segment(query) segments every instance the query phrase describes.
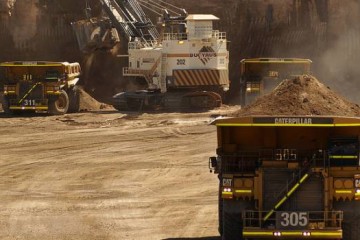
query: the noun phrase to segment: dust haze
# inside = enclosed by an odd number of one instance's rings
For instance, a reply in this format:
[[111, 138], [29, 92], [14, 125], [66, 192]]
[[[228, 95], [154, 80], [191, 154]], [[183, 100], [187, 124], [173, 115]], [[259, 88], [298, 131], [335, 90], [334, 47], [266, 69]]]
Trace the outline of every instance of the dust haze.
[[37, 31], [37, 23], [38, 17], [40, 13], [34, 1], [31, 1], [30, 4], [23, 1], [16, 1], [15, 4], [16, 9], [13, 13], [16, 15], [17, 21], [12, 23], [11, 27], [13, 30], [13, 35], [12, 33], [14, 43], [16, 48], [34, 48], [35, 44], [31, 40], [35, 35]]
[[[200, 0], [195, 3], [190, 0], [177, 1], [173, 0], [168, 0], [168, 2], [185, 9], [191, 14], [199, 13], [208, 14], [213, 14], [219, 17], [220, 21], [216, 23], [216, 28], [227, 33], [227, 39], [229, 39], [231, 92], [235, 95], [239, 93], [238, 83], [240, 76], [240, 60], [244, 58], [267, 57], [287, 57], [308, 58], [313, 60], [313, 73], [321, 81], [351, 100], [360, 103], [360, 99], [357, 95], [358, 90], [357, 77], [360, 70], [357, 66], [360, 54], [360, 36], [358, 27], [360, 3], [356, 0], [289, 0], [285, 1], [271, 0]], [[84, 87], [95, 96], [104, 99], [109, 98], [116, 92], [120, 91], [128, 85], [122, 75], [122, 68], [127, 65], [127, 59], [115, 57], [126, 54], [126, 43], [122, 42], [122, 47], [115, 52], [98, 52], [87, 56], [79, 51], [70, 23], [84, 18], [85, 0], [76, 1], [66, 0], [59, 1], [40, 0], [32, 1], [2, 1], [0, 15], [0, 46], [2, 50], [0, 54], [0, 61], [23, 60], [35, 60], [74, 61], [82, 62]], [[95, 0], [91, 0], [92, 15], [96, 17], [101, 14], [101, 4]]]
[[359, 1], [347, 1], [346, 5], [339, 1], [333, 4], [334, 8], [340, 7], [345, 8], [332, 16], [328, 32], [328, 47], [320, 56], [317, 61], [319, 62], [317, 70], [315, 69], [321, 77], [323, 81], [327, 83], [331, 88], [341, 93], [349, 99], [359, 104], [360, 102], [360, 97], [358, 93], [360, 89], [359, 81], [360, 69], [358, 64], [360, 60], [360, 29], [358, 23], [360, 19], [360, 5]]

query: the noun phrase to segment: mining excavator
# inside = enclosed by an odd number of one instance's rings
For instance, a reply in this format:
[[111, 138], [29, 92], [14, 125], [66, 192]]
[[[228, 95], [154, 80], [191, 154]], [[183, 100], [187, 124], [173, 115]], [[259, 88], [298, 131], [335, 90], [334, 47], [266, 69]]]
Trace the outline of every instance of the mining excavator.
[[[116, 45], [122, 39], [128, 39], [128, 66], [123, 68], [123, 77], [135, 82], [142, 82], [144, 87], [136, 91], [130, 91], [126, 89], [113, 97], [113, 106], [119, 110], [166, 109], [211, 109], [221, 105], [224, 95], [229, 88], [229, 78], [228, 65], [229, 61], [226, 34], [213, 29], [213, 22], [219, 20], [215, 15], [199, 14], [190, 15], [183, 9], [177, 8], [178, 12], [176, 16], [172, 16], [173, 10], [163, 10], [160, 17], [162, 28], [161, 34], [143, 11], [142, 6], [148, 9], [163, 8], [157, 1], [115, 0], [101, 0], [104, 18], [91, 18], [88, 14], [88, 19], [72, 23], [80, 48], [85, 52], [95, 51], [99, 49], [109, 49]], [[162, 4], [166, 4], [166, 2], [159, 0]], [[172, 5], [168, 7], [176, 7]]]

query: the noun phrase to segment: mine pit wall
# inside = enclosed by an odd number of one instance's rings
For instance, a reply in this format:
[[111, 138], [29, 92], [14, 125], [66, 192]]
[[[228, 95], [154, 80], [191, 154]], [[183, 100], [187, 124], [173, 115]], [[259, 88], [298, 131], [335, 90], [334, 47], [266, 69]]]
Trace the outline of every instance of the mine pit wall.
[[[84, 14], [85, 0], [78, 1], [66, 0], [51, 1], [47, 0], [21, 0], [12, 3], [12, 9], [4, 1], [0, 8], [0, 61], [29, 60], [64, 61], [72, 62], [76, 61], [81, 63], [83, 72], [82, 81], [86, 86], [86, 90], [103, 99], [111, 96], [119, 91], [116, 87], [121, 81], [121, 69], [126, 63], [123, 58], [119, 60], [116, 56], [121, 52], [126, 53], [127, 43], [124, 49], [119, 50], [119, 46], [113, 52], [98, 52], [86, 54], [82, 53], [78, 47], [76, 38], [70, 24], [75, 21], [85, 18]], [[100, 5], [99, 1], [93, 0], [89, 1], [92, 7], [92, 13], [95, 17], [100, 14]]]
[[75, 18], [77, 14], [72, 13], [68, 13], [55, 4], [53, 5], [45, 4], [46, 1], [32, 0], [28, 1], [16, 1], [13, 8], [10, 12], [1, 14], [0, 35], [5, 37], [0, 43], [2, 51], [0, 57], [0, 61], [19, 60], [34, 60], [73, 61], [79, 59], [80, 53], [77, 48], [76, 41], [70, 25], [71, 20]]
[[[360, 37], [358, 24], [360, 17], [360, 3], [356, 0], [349, 0], [346, 5], [340, 0], [290, 0], [286, 1], [270, 0], [224, 0], [220, 2], [216, 0], [198, 0], [195, 6], [192, 0], [177, 1], [173, 0], [167, 2], [186, 9], [190, 13], [214, 14], [220, 18], [219, 22], [215, 23], [215, 29], [227, 32], [230, 54], [230, 78], [232, 82], [231, 89], [234, 94], [238, 93], [238, 80], [240, 76], [240, 66], [239, 62], [242, 58], [257, 57], [289, 57], [310, 58], [314, 61], [313, 69], [314, 75], [331, 87], [347, 97], [351, 100], [360, 103], [360, 97], [356, 88], [360, 69], [354, 64], [360, 61]], [[109, 97], [125, 85], [120, 69], [128, 63], [125, 58], [120, 59], [116, 58], [116, 54], [127, 54], [126, 43], [122, 43], [120, 47], [109, 53], [97, 53], [85, 55], [79, 51], [75, 37], [70, 26], [71, 21], [84, 19], [84, 12], [85, 0], [76, 1], [68, 0], [37, 0], [19, 1], [1, 1], [0, 10], [0, 61], [15, 60], [34, 60], [77, 61], [82, 63], [88, 89], [97, 92], [102, 92]], [[102, 10], [98, 0], [89, 0], [93, 16], [98, 16]], [[100, 73], [106, 71], [111, 73]]]

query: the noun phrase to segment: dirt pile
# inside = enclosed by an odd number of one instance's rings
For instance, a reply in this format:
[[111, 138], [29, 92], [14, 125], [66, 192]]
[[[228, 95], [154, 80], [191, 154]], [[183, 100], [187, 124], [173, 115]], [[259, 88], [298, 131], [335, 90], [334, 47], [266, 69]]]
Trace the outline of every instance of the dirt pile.
[[105, 109], [113, 109], [112, 106], [102, 103], [98, 101], [91, 96], [84, 90], [81, 87], [80, 90], [80, 111], [95, 111]]
[[253, 103], [234, 114], [235, 116], [248, 115], [325, 115], [348, 116], [360, 116], [360, 109], [359, 105], [352, 103], [348, 101], [315, 78], [315, 77], [305, 75], [291, 79], [287, 79], [281, 82], [281, 84], [270, 93], [259, 98]]

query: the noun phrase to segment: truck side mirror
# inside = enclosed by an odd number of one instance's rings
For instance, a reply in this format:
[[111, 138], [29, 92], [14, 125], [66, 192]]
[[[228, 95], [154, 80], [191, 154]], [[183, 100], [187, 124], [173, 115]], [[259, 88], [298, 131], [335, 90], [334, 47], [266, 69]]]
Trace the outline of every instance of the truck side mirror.
[[211, 173], [217, 166], [217, 157], [210, 157], [209, 160], [209, 167]]

